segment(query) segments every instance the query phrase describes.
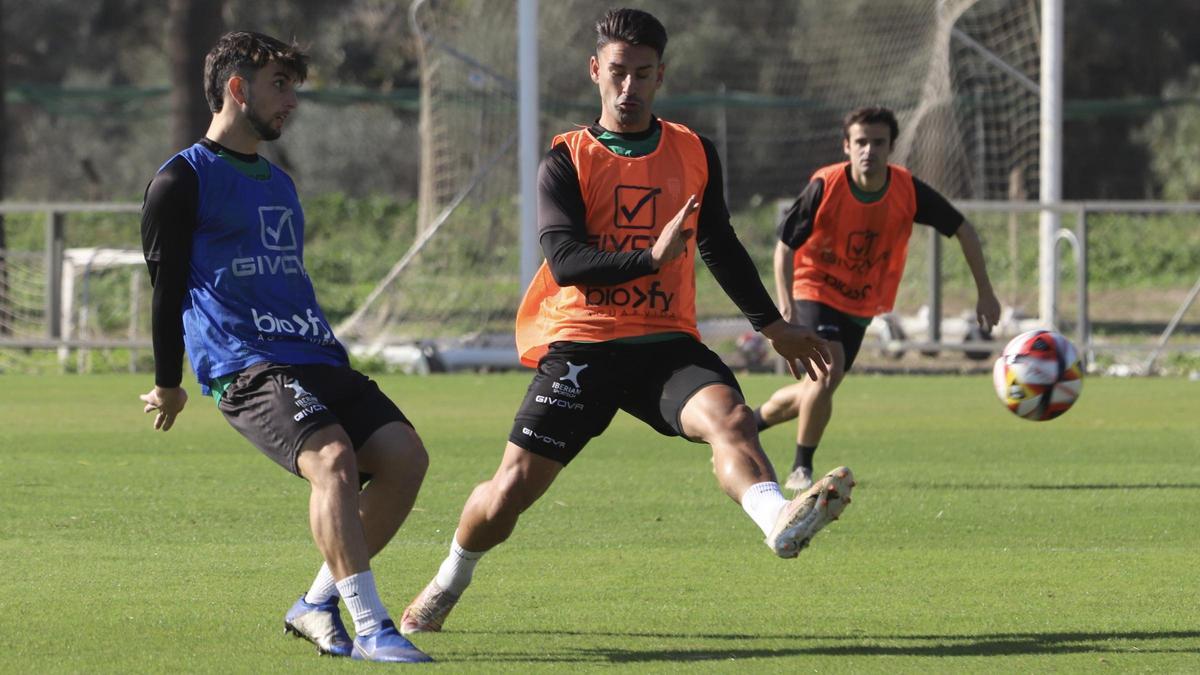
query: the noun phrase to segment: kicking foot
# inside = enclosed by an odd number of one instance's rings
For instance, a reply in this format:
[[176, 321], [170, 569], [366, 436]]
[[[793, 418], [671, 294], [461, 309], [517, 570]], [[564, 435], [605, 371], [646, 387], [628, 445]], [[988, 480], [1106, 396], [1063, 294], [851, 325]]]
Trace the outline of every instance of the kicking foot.
[[440, 632], [447, 616], [461, 596], [453, 594], [437, 585], [436, 579], [431, 581], [425, 588], [410, 604], [404, 611], [401, 621], [401, 632], [406, 635], [424, 632]]
[[812, 475], [813, 469], [810, 467], [799, 466], [794, 469], [788, 477], [785, 483], [785, 488], [798, 492], [807, 490], [812, 487], [813, 483]]
[[316, 645], [318, 653], [344, 657], [351, 655], [352, 642], [341, 618], [337, 596], [332, 597], [322, 604], [312, 604], [305, 601], [303, 594], [285, 615], [285, 632], [307, 640]]
[[815, 534], [829, 523], [837, 519], [851, 501], [850, 494], [855, 482], [852, 472], [846, 467], [840, 467], [827, 474], [808, 489], [798, 495], [785, 506], [779, 515], [775, 527], [764, 542], [781, 558], [794, 558], [808, 545]]
[[420, 650], [398, 632], [393, 622], [389, 619], [384, 621], [380, 630], [369, 635], [356, 637], [353, 646], [352, 658], [356, 660], [383, 662], [416, 663], [431, 662], [432, 658]]

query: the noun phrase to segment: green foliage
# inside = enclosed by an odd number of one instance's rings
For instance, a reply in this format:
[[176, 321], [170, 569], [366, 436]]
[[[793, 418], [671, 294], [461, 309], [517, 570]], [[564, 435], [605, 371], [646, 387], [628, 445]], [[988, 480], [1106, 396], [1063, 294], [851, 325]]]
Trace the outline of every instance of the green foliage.
[[[523, 517], [510, 541], [488, 554], [443, 632], [413, 639], [453, 672], [671, 671], [778, 672], [801, 669], [824, 672], [1191, 672], [1200, 646], [1193, 609], [1200, 603], [1200, 585], [1193, 571], [1200, 535], [1193, 518], [1200, 506], [1200, 423], [1193, 411], [1198, 384], [1180, 379], [1132, 380], [1088, 379], [1078, 405], [1058, 421], [1030, 424], [1001, 409], [987, 377], [851, 377], [839, 388], [837, 413], [817, 458], [821, 470], [848, 463], [860, 478], [851, 507], [794, 562], [774, 559], [746, 515], [715, 486], [705, 447], [661, 436], [624, 414], [573, 463]], [[0, 645], [8, 672], [254, 672], [363, 671], [356, 663], [317, 658], [309, 644], [282, 635], [279, 621], [321, 565], [306, 524], [308, 487], [257, 453], [196, 390], [173, 430], [155, 433], [136, 396], [148, 386], [144, 376], [12, 378], [0, 390], [0, 563], [30, 572], [0, 576]], [[393, 542], [372, 562], [384, 602], [397, 615], [443, 560], [462, 504], [475, 484], [490, 477], [529, 374], [493, 376], [383, 377], [380, 385], [417, 425], [432, 461], [416, 508]], [[764, 446], [780, 466], [791, 460], [795, 428], [784, 424], [763, 434]], [[741, 380], [750, 401], [759, 402], [787, 379], [752, 375]], [[137, 635], [137, 649], [111, 637]]]
[[1183, 201], [1200, 199], [1200, 158], [1197, 158], [1196, 148], [1200, 146], [1200, 107], [1195, 104], [1200, 101], [1200, 63], [1189, 67], [1185, 77], [1166, 83], [1163, 95], [1165, 99], [1191, 101], [1186, 105], [1179, 105], [1156, 112], [1135, 137], [1146, 144], [1151, 154], [1151, 167], [1162, 188], [1162, 198]]
[[400, 203], [390, 198], [380, 196], [355, 198], [339, 193], [318, 196], [304, 201], [306, 231], [305, 252], [305, 266], [314, 283], [322, 307], [330, 321], [336, 323], [351, 313], [410, 246], [415, 236], [416, 202]]

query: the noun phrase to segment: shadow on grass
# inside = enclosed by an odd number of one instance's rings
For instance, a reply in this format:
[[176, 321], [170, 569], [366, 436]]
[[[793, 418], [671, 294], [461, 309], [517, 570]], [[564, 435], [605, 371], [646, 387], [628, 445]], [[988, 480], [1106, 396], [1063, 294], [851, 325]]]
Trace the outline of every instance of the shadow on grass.
[[[713, 633], [596, 632], [561, 630], [529, 631], [467, 631], [474, 634], [525, 636], [535, 643], [537, 637], [569, 637], [707, 641], [783, 640], [811, 644], [806, 646], [740, 648], [735, 645], [670, 649], [657, 646], [640, 649], [633, 645], [622, 647], [553, 648], [548, 645], [531, 646], [528, 652], [476, 655], [449, 660], [553, 663], [629, 663], [707, 661], [808, 656], [922, 656], [935, 657], [1045, 655], [1091, 653], [1100, 654], [1163, 653], [1200, 654], [1200, 644], [1175, 646], [1155, 643], [1171, 640], [1200, 639], [1200, 631], [1170, 631], [1009, 633], [966, 635], [812, 635]], [[1111, 641], [1134, 641], [1138, 645], [1104, 644]]]

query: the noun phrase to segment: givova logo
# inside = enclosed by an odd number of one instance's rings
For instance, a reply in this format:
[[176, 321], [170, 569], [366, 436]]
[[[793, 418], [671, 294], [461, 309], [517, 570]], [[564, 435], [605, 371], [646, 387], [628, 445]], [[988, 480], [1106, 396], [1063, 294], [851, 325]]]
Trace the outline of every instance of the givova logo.
[[523, 434], [541, 442], [546, 443], [561, 448], [565, 448], [566, 444], [565, 442], [546, 435], [541, 434], [532, 430], [527, 427], [522, 427], [522, 432]]
[[290, 319], [278, 317], [269, 312], [259, 313], [256, 308], [251, 308], [253, 321], [260, 334], [267, 336], [282, 334], [287, 335], [295, 335], [313, 342], [323, 343], [333, 339], [331, 330], [314, 312], [310, 307], [306, 311], [306, 315], [293, 314]]

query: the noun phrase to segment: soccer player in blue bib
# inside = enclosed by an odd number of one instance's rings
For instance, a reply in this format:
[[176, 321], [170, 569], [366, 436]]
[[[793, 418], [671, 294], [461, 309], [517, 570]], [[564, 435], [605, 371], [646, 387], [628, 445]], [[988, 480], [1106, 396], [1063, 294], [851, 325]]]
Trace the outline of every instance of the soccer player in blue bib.
[[[350, 368], [348, 357], [323, 314], [303, 262], [304, 215], [293, 182], [286, 173], [257, 154], [259, 143], [279, 138], [286, 119], [298, 104], [296, 89], [307, 75], [307, 55], [296, 47], [259, 33], [233, 32], [222, 36], [205, 59], [205, 94], [214, 118], [204, 138], [167, 161], [146, 188], [141, 237], [153, 287], [154, 389], [142, 396], [146, 413], [156, 413], [154, 428], [169, 431], [188, 399], [181, 385], [184, 347], [204, 394], [212, 396], [228, 422], [269, 458], [310, 483], [309, 515], [312, 535], [325, 561], [310, 588], [285, 615], [285, 629], [316, 644], [320, 653], [374, 661], [427, 662], [431, 659], [398, 633], [380, 599], [368, 561], [388, 543], [411, 510], [428, 465], [428, 456], [412, 424], [369, 378]], [[345, 600], [357, 634], [352, 642], [340, 616], [339, 599]]]

